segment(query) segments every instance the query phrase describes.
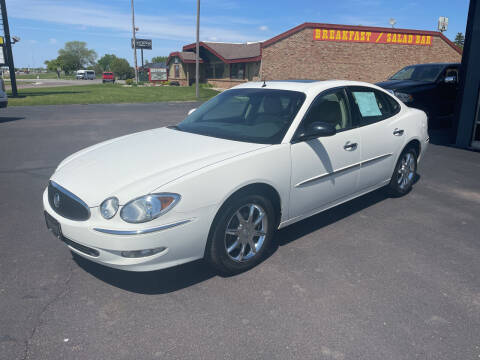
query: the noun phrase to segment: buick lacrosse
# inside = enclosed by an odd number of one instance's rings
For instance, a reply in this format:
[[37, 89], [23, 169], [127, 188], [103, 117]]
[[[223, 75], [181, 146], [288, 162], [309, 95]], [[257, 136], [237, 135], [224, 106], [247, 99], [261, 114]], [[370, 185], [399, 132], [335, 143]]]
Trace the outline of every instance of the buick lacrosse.
[[409, 107], [381, 88], [367, 83], [344, 81], [268, 81], [244, 84], [223, 92], [189, 113], [185, 120], [175, 126], [140, 132], [103, 142], [80, 151], [62, 161], [53, 174], [43, 195], [44, 214], [48, 228], [74, 252], [95, 262], [124, 270], [147, 271], [165, 268], [203, 258], [223, 273], [236, 273], [251, 268], [261, 261], [277, 230], [383, 186], [396, 196], [404, 195], [410, 190], [415, 179], [417, 166], [428, 145], [427, 118], [424, 112]]

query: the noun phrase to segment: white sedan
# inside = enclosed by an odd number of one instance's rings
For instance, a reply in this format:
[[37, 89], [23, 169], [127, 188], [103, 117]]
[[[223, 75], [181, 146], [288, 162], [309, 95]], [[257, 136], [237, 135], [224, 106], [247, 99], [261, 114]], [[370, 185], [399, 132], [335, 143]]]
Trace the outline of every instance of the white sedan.
[[386, 187], [396, 196], [405, 195], [415, 181], [417, 165], [428, 145], [427, 118], [424, 112], [408, 107], [383, 89], [367, 83], [346, 81], [268, 81], [243, 84], [218, 95], [194, 110], [179, 125], [131, 134], [92, 146], [70, 156], [60, 163], [51, 178], [43, 196], [47, 226], [77, 254], [98, 263], [125, 270], [147, 271], [165, 268], [204, 258], [223, 273], [237, 273], [253, 267], [261, 261], [277, 230], [381, 187]]

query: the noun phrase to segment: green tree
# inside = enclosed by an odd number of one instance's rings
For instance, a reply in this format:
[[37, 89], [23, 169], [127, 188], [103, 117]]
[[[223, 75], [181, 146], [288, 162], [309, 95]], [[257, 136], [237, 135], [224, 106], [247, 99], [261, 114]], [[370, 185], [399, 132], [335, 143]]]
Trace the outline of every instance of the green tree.
[[96, 51], [87, 48], [86, 42], [78, 41], [72, 41], [70, 42], [66, 42], [63, 49], [58, 50], [59, 56], [67, 60], [68, 64], [71, 65], [75, 64], [77, 66], [75, 70], [81, 69], [94, 64], [97, 57]]
[[465, 38], [463, 34], [464, 33], [459, 32], [456, 36], [454, 42], [456, 45], [463, 49], [464, 45]]
[[101, 69], [103, 71], [107, 71], [111, 70], [111, 65], [114, 60], [118, 58], [113, 54], [105, 54], [104, 56], [99, 59], [97, 63]]
[[112, 62], [110, 66], [110, 69], [118, 78], [123, 79], [133, 78], [135, 76], [133, 67], [131, 67], [127, 60], [122, 58], [117, 58], [112, 61]]
[[166, 62], [168, 58], [168, 56], [155, 56], [157, 57], [153, 57], [151, 60], [152, 63], [166, 63]]
[[47, 60], [44, 62], [47, 67], [48, 72], [49, 71], [56, 72], [57, 76], [57, 78], [60, 78], [60, 71], [62, 70], [62, 66], [61, 62], [57, 59], [49, 60]]
[[75, 71], [84, 67], [79, 61], [77, 57], [73, 54], [66, 53], [58, 56], [56, 60], [57, 60], [60, 65], [61, 69], [66, 73], [70, 73]]

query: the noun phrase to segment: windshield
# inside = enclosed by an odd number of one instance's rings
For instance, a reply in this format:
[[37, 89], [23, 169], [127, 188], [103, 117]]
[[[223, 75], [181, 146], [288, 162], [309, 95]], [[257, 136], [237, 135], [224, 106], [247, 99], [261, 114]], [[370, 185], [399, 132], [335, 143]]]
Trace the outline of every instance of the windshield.
[[404, 68], [391, 77], [390, 80], [402, 80], [425, 81], [431, 81], [429, 82], [435, 81], [440, 73], [444, 67], [443, 65], [422, 65], [420, 66], [408, 66]]
[[305, 99], [304, 93], [294, 91], [263, 89], [250, 89], [236, 89], [223, 92], [202, 105], [177, 126], [172, 128], [183, 131], [209, 136], [239, 141], [268, 144], [280, 143], [294, 118]]

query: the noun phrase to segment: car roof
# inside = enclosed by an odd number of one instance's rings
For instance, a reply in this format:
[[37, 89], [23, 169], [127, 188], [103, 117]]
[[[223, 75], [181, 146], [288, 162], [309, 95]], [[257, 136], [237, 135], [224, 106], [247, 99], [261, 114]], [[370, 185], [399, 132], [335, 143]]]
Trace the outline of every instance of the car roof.
[[316, 80], [306, 80], [302, 79], [300, 80], [269, 80], [257, 82], [249, 82], [236, 86], [231, 89], [250, 88], [257, 88], [281, 90], [300, 91], [308, 94], [311, 93], [315, 94], [321, 91], [331, 88], [343, 86], [365, 86], [375, 88], [384, 91], [384, 90], [373, 84], [365, 82], [345, 80], [326, 80], [322, 81]]

